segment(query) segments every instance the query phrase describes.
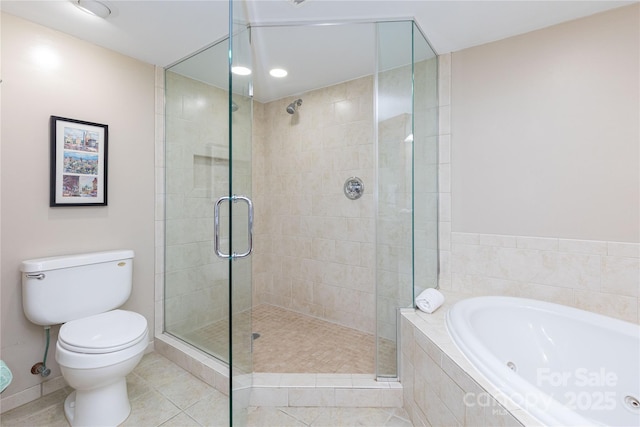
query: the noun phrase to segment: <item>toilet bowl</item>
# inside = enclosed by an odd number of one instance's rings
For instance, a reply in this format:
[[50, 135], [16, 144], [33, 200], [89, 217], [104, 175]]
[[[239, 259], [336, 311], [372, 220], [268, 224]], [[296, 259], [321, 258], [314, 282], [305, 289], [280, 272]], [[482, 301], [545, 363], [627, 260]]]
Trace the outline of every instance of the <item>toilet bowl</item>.
[[64, 412], [72, 426], [85, 426], [96, 425], [115, 426], [126, 420], [131, 411], [125, 378], [136, 366], [142, 357], [147, 346], [148, 336], [147, 320], [140, 314], [123, 310], [113, 310], [101, 314], [71, 321], [61, 326], [56, 345], [56, 358], [63, 376], [69, 385], [76, 390], [65, 399]]
[[47, 327], [57, 324], [63, 324], [58, 335], [55, 358], [67, 383], [76, 390], [65, 400], [65, 415], [72, 426], [116, 426], [125, 421], [131, 411], [125, 378], [140, 361], [149, 343], [149, 333], [145, 317], [135, 312], [117, 309], [128, 300], [132, 292], [134, 251], [130, 250], [108, 251], [32, 259], [21, 262], [23, 307], [26, 317], [33, 323]]
[[75, 391], [66, 398], [64, 408], [65, 414], [72, 426], [93, 426], [97, 425], [116, 426], [125, 421], [131, 411], [126, 385], [126, 377], [140, 361], [148, 343], [148, 331], [146, 319], [138, 313], [122, 310], [114, 310], [108, 312], [68, 322], [61, 327], [56, 346], [56, 360], [60, 366], [64, 378]]

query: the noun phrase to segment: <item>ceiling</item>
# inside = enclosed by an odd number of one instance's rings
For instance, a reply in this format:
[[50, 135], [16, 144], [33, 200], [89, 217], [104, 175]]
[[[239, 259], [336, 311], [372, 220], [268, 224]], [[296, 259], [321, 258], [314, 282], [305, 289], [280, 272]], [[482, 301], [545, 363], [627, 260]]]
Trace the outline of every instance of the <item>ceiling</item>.
[[[235, 3], [235, 16], [242, 15], [251, 25], [321, 22], [354, 22], [379, 19], [414, 18], [437, 54], [451, 52], [497, 40], [633, 3], [638, 1], [579, 1], [479, 1], [327, 0], [307, 0], [299, 6], [289, 0], [249, 0]], [[76, 8], [69, 0], [32, 1], [28, 0], [1, 0], [1, 10], [155, 65], [167, 66], [225, 37], [228, 31], [228, 2], [224, 0], [101, 0], [113, 13], [106, 19], [90, 16]], [[358, 31], [351, 36], [343, 31], [340, 36], [330, 37], [320, 29], [299, 31], [289, 27], [276, 33], [273, 28], [254, 40], [261, 40], [260, 54], [254, 54], [254, 60], [266, 67], [269, 59], [277, 59], [281, 66], [293, 67], [287, 79], [276, 84], [256, 79], [254, 96], [261, 101], [276, 99], [310, 88], [320, 87], [362, 75], [363, 64], [373, 61], [373, 49], [350, 45], [347, 40], [358, 42], [368, 30], [352, 25]], [[322, 55], [333, 54], [330, 68]], [[340, 69], [351, 70], [352, 75], [340, 75]]]

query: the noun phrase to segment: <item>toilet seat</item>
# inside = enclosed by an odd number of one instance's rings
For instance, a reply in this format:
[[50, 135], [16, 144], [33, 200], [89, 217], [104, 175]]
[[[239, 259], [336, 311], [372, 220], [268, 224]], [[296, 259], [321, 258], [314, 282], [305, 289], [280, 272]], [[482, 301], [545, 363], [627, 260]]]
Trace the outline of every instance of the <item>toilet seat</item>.
[[138, 343], [118, 351], [114, 351], [107, 353], [85, 353], [68, 350], [61, 346], [61, 341], [57, 339], [55, 357], [62, 371], [64, 377], [68, 372], [74, 370], [109, 369], [114, 366], [142, 356], [148, 345], [148, 330], [145, 330], [143, 337]]
[[58, 337], [58, 344], [64, 349], [75, 353], [96, 354], [105, 354], [120, 351], [134, 346], [147, 338], [147, 323], [146, 318], [138, 313], [124, 310], [114, 310], [104, 313], [68, 322], [61, 327]]

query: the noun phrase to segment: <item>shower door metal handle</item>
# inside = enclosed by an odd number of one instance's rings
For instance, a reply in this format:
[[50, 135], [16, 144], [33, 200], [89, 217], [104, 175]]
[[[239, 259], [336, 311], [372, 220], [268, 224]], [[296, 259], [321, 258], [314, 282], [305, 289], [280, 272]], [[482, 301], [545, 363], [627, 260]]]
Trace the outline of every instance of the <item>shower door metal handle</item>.
[[217, 199], [214, 206], [214, 249], [217, 256], [221, 258], [229, 258], [230, 256], [221, 252], [220, 247], [220, 206], [223, 201], [232, 199], [228, 196], [224, 196]]
[[239, 254], [234, 252], [232, 255], [232, 259], [243, 258], [248, 256], [252, 253], [253, 247], [253, 206], [252, 202], [249, 197], [243, 196], [237, 196], [233, 195], [231, 199], [234, 203], [241, 201], [246, 202], [248, 209], [248, 247], [246, 251]]
[[[216, 200], [214, 207], [214, 247], [216, 255], [221, 258], [230, 259], [234, 260], [240, 258], [248, 257], [252, 253], [253, 247], [253, 205], [251, 199], [245, 196], [235, 196], [223, 196]], [[220, 205], [225, 201], [230, 201], [234, 203], [242, 201], [248, 204], [248, 250], [240, 254], [233, 252], [231, 255], [223, 253], [220, 249]]]

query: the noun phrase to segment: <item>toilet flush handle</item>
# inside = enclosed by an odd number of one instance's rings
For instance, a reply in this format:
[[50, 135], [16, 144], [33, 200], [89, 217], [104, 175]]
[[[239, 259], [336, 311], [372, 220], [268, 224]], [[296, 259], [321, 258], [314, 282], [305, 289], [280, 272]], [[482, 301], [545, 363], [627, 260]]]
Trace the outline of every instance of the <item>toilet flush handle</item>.
[[26, 277], [29, 278], [33, 279], [42, 280], [46, 277], [44, 273], [34, 273], [30, 274], [26, 274]]

